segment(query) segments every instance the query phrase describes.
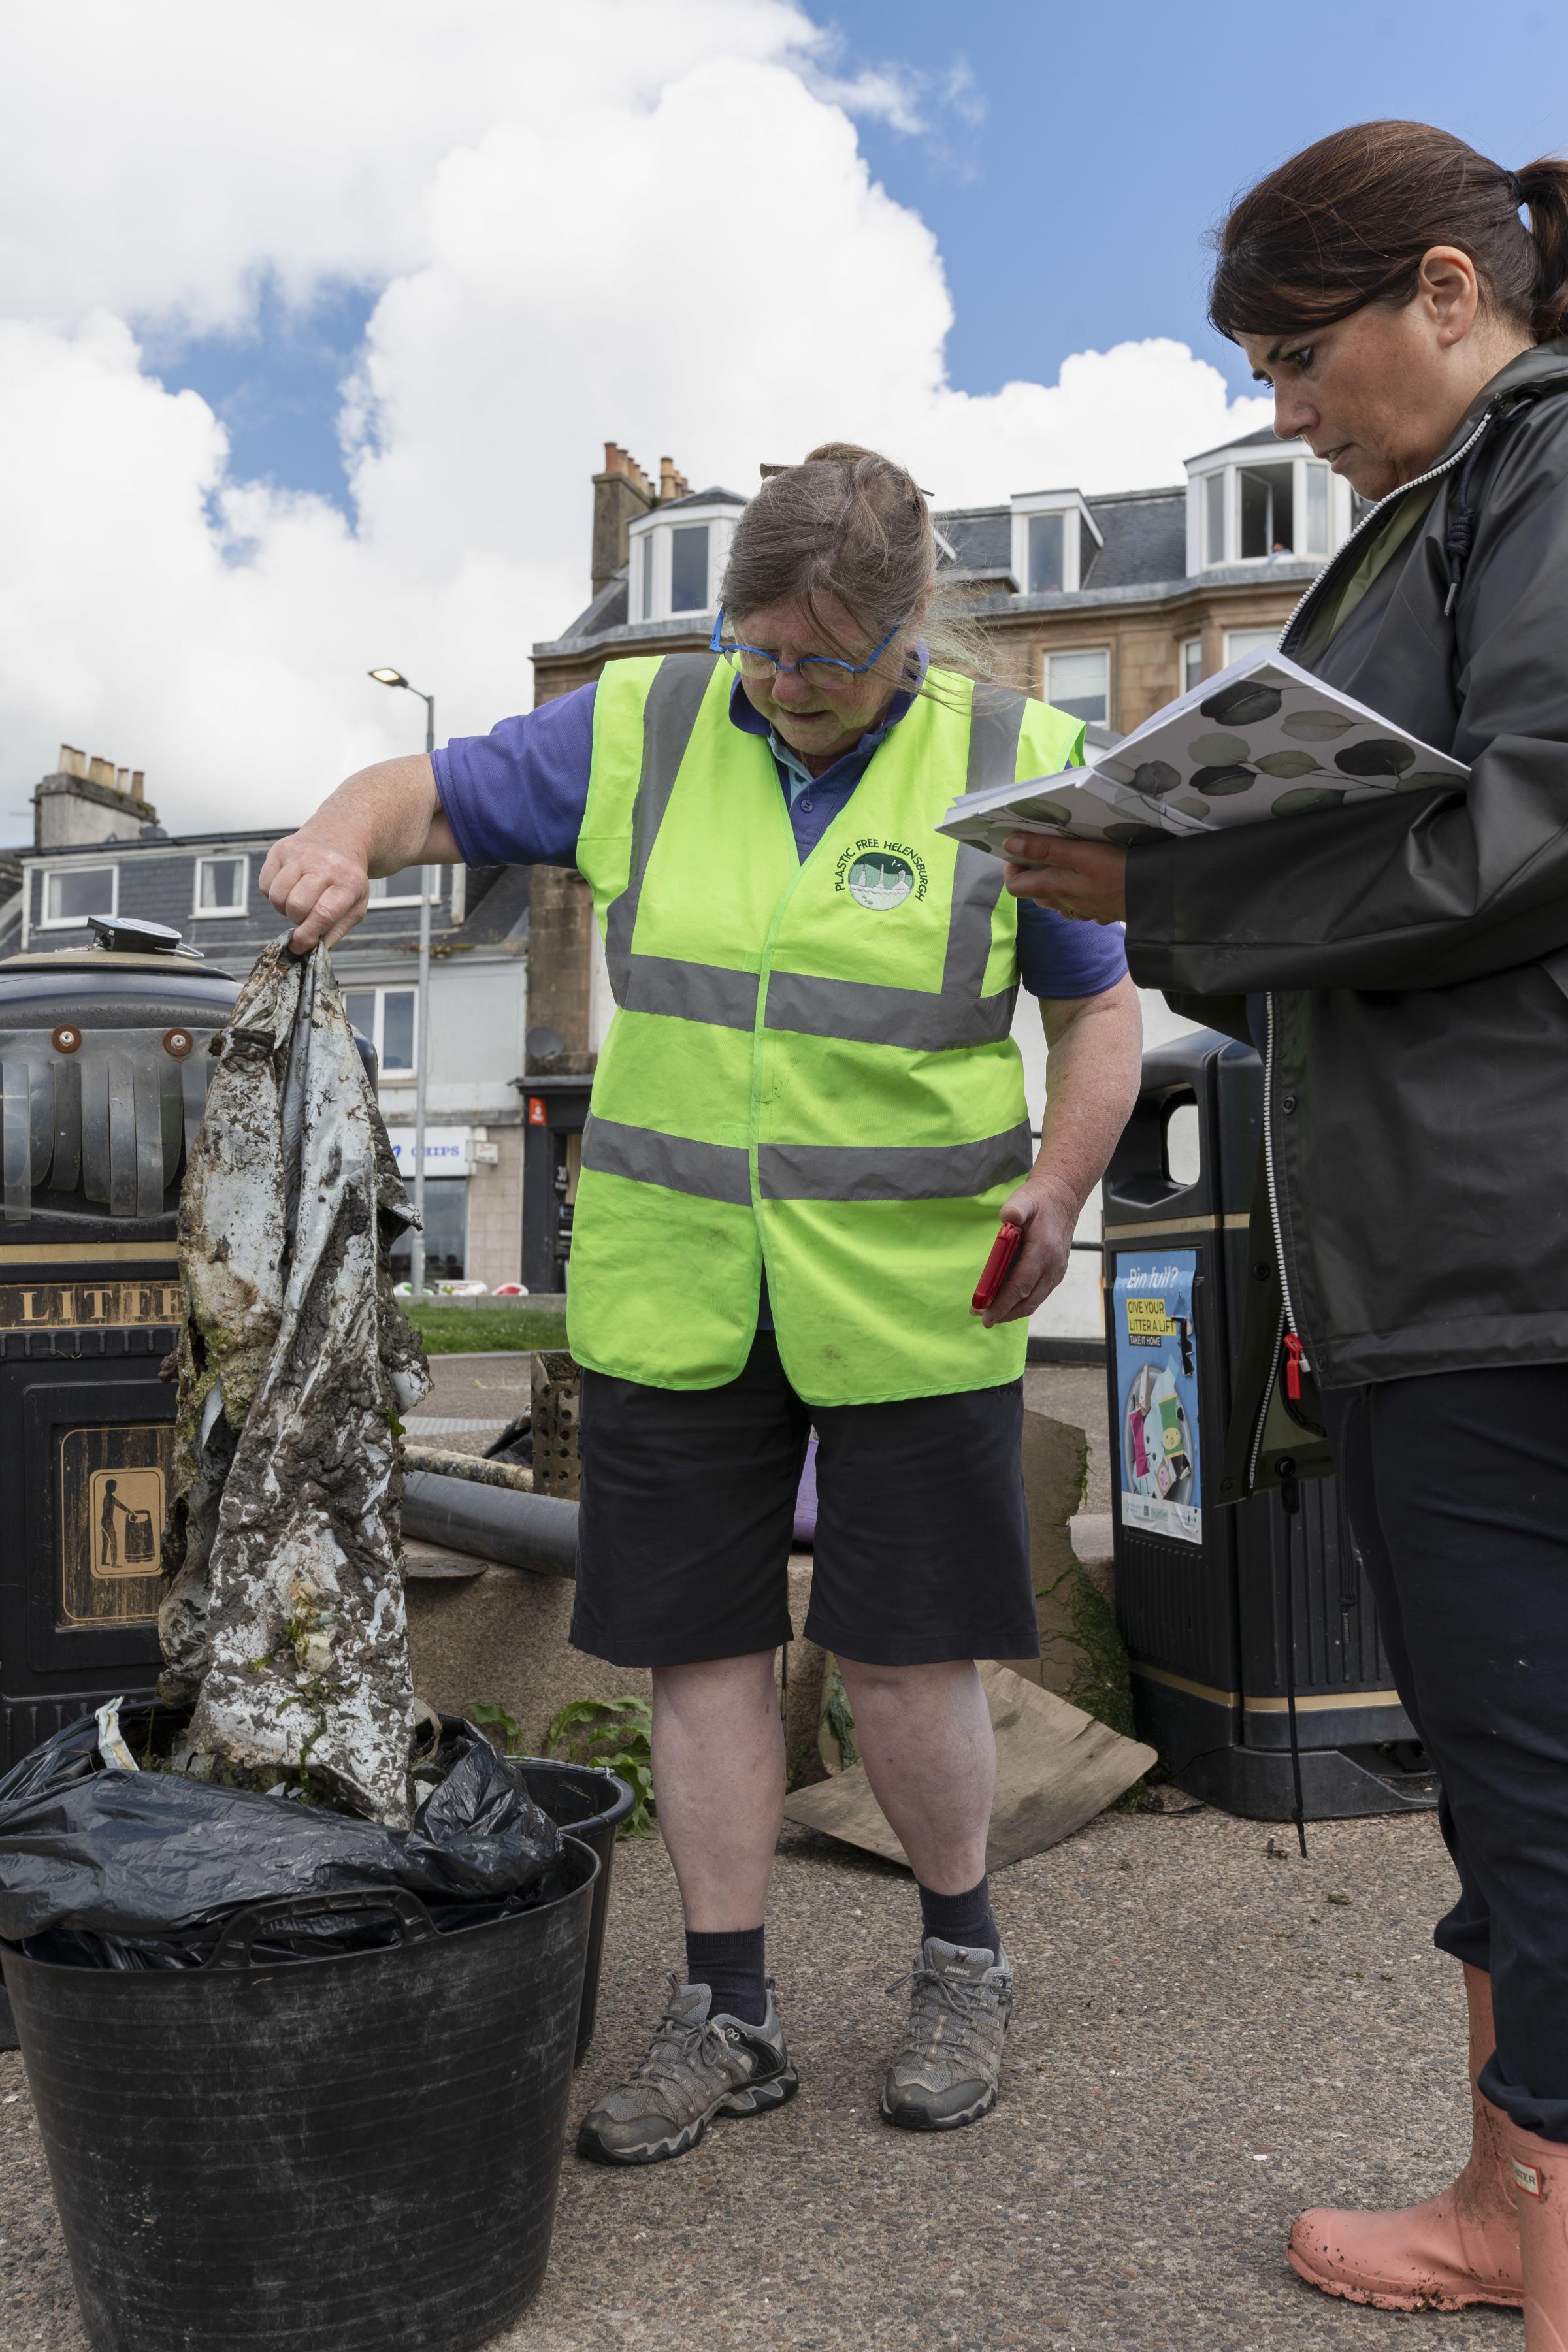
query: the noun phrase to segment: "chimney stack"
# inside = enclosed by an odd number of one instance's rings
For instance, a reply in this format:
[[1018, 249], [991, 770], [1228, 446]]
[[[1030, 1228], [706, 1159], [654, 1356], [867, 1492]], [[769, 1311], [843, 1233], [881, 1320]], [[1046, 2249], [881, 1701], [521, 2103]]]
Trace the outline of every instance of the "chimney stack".
[[595, 596], [629, 561], [628, 524], [652, 509], [658, 496], [646, 473], [627, 451], [613, 442], [605, 442], [604, 469], [595, 475], [592, 554], [592, 593]]
[[142, 839], [157, 828], [157, 812], [145, 799], [144, 772], [122, 767], [98, 755], [88, 756], [75, 747], [61, 744], [57, 771], [42, 779], [34, 793], [36, 849], [90, 843]]
[[690, 487], [685, 477], [677, 470], [672, 458], [664, 456], [660, 461], [659, 503], [666, 503], [687, 495]]

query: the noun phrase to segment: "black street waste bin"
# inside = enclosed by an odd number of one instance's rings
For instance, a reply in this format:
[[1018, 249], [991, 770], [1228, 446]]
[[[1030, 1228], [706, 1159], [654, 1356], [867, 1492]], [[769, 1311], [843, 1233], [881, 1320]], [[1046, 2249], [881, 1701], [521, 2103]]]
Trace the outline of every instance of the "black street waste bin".
[[0, 1526], [0, 1770], [105, 1698], [148, 1690], [158, 1675], [159, 1553], [167, 1504], [174, 1394], [159, 1368], [174, 1345], [181, 1314], [174, 1222], [185, 1153], [205, 1108], [209, 1042], [231, 1009], [237, 987], [162, 926], [100, 919], [95, 945], [12, 957], [0, 965], [4, 1215], [0, 1242], [0, 1480], [11, 1503]]
[[1138, 1736], [1156, 1747], [1176, 1783], [1218, 1807], [1253, 1819], [1287, 1821], [1293, 1811], [1285, 1630], [1288, 1561], [1294, 1630], [1292, 1654], [1305, 1815], [1321, 1819], [1399, 1811], [1435, 1803], [1436, 1782], [1393, 1686], [1372, 1596], [1331, 1479], [1302, 1481], [1293, 1538], [1278, 1493], [1218, 1508], [1216, 1491], [1247, 1286], [1255, 1279], [1247, 1241], [1262, 1122], [1263, 1067], [1252, 1049], [1205, 1030], [1147, 1053], [1139, 1099], [1101, 1187], [1117, 1617], [1130, 1659]]

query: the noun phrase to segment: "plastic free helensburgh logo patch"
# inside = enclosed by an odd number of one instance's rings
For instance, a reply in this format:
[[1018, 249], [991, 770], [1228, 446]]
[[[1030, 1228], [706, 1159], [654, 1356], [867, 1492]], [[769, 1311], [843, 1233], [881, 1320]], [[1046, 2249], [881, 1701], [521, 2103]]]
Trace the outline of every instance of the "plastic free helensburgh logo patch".
[[846, 893], [860, 906], [871, 911], [883, 911], [899, 906], [911, 896], [923, 901], [929, 887], [929, 875], [924, 862], [910, 845], [868, 838], [858, 841], [840, 855], [835, 869], [835, 894]]

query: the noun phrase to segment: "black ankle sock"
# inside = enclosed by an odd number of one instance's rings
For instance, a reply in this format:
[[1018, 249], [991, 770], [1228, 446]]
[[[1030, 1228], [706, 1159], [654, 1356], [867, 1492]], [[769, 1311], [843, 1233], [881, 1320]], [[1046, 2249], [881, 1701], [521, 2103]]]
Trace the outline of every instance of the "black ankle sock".
[[916, 1882], [921, 1908], [922, 1940], [932, 1937], [950, 1944], [1000, 1952], [1001, 1937], [990, 1906], [988, 1875], [983, 1875], [975, 1886], [964, 1893], [951, 1895], [937, 1893]]
[[766, 2017], [768, 2002], [764, 1957], [764, 1928], [760, 1926], [752, 1930], [686, 1934], [687, 1982], [710, 1986], [712, 1995], [710, 2014], [726, 2013], [747, 2024], [761, 2025]]

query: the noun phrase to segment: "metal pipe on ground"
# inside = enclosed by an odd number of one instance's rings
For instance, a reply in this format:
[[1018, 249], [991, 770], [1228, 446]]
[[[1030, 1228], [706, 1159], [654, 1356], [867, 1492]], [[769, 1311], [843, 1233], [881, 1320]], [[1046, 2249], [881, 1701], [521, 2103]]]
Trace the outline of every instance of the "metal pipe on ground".
[[571, 1500], [478, 1484], [468, 1479], [415, 1470], [406, 1478], [403, 1507], [404, 1536], [536, 1573], [574, 1579], [576, 1567], [578, 1504]]

